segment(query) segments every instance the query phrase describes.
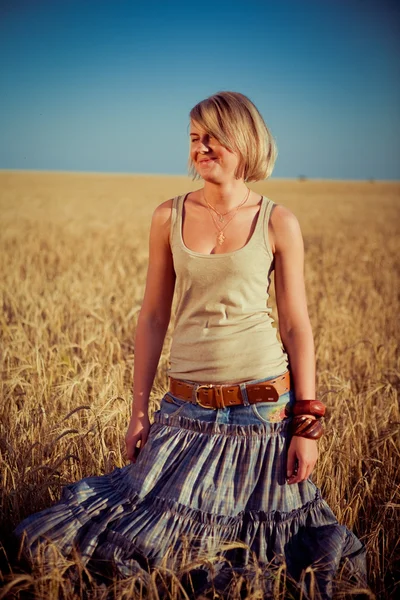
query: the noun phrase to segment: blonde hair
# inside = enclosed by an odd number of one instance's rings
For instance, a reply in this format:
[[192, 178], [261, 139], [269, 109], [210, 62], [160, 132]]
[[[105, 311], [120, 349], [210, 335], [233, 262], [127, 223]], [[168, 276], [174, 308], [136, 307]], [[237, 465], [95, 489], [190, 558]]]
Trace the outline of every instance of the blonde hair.
[[[272, 173], [278, 152], [275, 141], [257, 108], [245, 95], [235, 92], [218, 92], [195, 105], [190, 112], [190, 118], [210, 135], [216, 138], [220, 144], [239, 155], [239, 163], [235, 172], [235, 178], [243, 177], [245, 181], [257, 181], [267, 179]], [[189, 174], [194, 180], [200, 178], [189, 154]]]

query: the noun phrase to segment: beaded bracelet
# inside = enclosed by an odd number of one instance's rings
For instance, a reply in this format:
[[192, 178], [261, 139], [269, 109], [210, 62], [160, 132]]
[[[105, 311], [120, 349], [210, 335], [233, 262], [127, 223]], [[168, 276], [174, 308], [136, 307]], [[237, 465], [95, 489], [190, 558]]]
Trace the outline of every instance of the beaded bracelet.
[[316, 440], [320, 438], [323, 434], [324, 430], [322, 425], [320, 419], [313, 419], [304, 415], [298, 415], [293, 417], [290, 427], [290, 432], [292, 436], [296, 436], [303, 437]]
[[[325, 405], [319, 400], [297, 400], [292, 406], [289, 402], [285, 407], [285, 413], [287, 417], [293, 415], [293, 419], [290, 426], [290, 431], [292, 435], [317, 440], [323, 435], [324, 431], [323, 427], [320, 421], [321, 417], [325, 416], [326, 409]], [[310, 415], [315, 416], [317, 419], [311, 419]]]
[[286, 416], [295, 415], [312, 415], [318, 418], [325, 416], [326, 409], [325, 405], [321, 401], [317, 400], [299, 400], [292, 404], [288, 403], [285, 408], [285, 412]]

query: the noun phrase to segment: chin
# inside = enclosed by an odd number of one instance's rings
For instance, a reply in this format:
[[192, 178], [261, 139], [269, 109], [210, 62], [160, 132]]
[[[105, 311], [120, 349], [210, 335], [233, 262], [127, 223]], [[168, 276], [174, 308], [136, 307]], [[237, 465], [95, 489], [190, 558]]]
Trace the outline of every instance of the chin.
[[199, 175], [203, 180], [208, 182], [217, 184], [218, 183], [222, 183], [222, 179], [214, 174], [208, 174], [204, 175], [199, 173]]

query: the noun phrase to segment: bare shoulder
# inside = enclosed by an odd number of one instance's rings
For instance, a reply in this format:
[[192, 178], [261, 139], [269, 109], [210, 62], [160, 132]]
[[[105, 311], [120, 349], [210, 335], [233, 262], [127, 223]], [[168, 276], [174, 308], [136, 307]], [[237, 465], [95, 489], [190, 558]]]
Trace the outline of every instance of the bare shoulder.
[[293, 245], [295, 246], [302, 243], [302, 236], [299, 222], [295, 214], [288, 208], [280, 204], [275, 204], [271, 212], [268, 229], [270, 242], [273, 253], [278, 252]]
[[172, 210], [173, 201], [174, 200], [170, 199], [163, 202], [156, 207], [153, 213], [153, 219], [159, 223], [164, 223], [170, 219]]
[[157, 206], [154, 210], [152, 215], [150, 236], [163, 239], [165, 241], [168, 239], [170, 228], [172, 209], [172, 198], [163, 202]]

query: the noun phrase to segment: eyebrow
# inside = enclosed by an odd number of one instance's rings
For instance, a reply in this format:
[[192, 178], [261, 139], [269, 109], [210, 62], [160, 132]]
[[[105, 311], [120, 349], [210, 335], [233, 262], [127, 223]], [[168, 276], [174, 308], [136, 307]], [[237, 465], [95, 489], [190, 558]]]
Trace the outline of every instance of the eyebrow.
[[[194, 132], [190, 132], [189, 135], [192, 136], [200, 136], [201, 134], [202, 133]], [[204, 133], [204, 134], [210, 137], [212, 137], [212, 134], [205, 132]]]

